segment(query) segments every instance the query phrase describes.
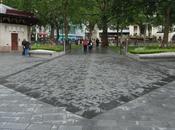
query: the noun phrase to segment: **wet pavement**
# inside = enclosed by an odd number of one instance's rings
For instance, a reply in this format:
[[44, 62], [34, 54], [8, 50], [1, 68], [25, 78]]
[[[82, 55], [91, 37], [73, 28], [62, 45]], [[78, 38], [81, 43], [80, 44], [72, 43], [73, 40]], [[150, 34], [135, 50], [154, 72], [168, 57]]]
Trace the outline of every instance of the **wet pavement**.
[[[5, 129], [37, 129], [80, 130], [171, 130], [175, 129], [175, 86], [174, 62], [141, 62], [130, 59], [108, 51], [105, 53], [101, 53], [100, 51], [88, 54], [75, 53], [51, 60], [52, 61], [43, 61], [40, 58], [38, 64], [37, 59], [26, 59], [27, 61], [17, 66], [25, 70], [21, 71], [17, 69], [10, 74], [10, 70], [8, 67], [7, 69], [9, 73], [6, 77], [6, 73], [2, 74], [0, 81], [0, 98], [1, 102], [0, 109], [0, 128]], [[31, 65], [26, 64], [29, 60], [34, 60]], [[10, 63], [14, 63], [12, 59]], [[1, 65], [5, 68], [6, 66]], [[8, 61], [6, 65], [8, 66]]]
[[10, 53], [12, 54], [6, 53], [0, 53], [0, 78], [4, 77], [8, 76], [7, 77], [12, 74], [18, 73], [25, 70], [26, 69], [30, 68], [36, 65], [38, 65], [48, 60], [46, 59], [39, 58], [25, 57], [18, 53]]

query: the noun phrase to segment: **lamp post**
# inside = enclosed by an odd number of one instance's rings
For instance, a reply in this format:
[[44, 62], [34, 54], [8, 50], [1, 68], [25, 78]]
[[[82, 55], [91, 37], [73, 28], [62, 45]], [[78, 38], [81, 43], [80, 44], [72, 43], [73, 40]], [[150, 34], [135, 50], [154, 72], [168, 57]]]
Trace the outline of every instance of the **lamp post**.
[[63, 50], [65, 54], [66, 52], [66, 48], [64, 34], [64, 21], [62, 17], [60, 21], [61, 25], [61, 44], [63, 44]]
[[63, 36], [64, 34], [64, 24], [62, 22], [62, 41], [64, 45], [63, 44], [64, 48], [64, 53], [66, 53], [66, 46], [65, 37]]

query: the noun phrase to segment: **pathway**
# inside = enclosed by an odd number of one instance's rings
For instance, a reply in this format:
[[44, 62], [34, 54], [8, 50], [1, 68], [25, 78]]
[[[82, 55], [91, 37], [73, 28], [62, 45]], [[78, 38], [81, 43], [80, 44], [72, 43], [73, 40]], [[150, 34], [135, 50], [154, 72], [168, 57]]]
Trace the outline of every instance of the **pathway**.
[[[33, 66], [33, 64], [28, 68], [18, 73], [12, 71], [7, 77], [3, 78], [6, 74], [2, 75], [0, 80], [1, 88], [0, 98], [3, 103], [0, 106], [0, 128], [8, 128], [18, 129], [18, 125], [21, 129], [34, 129], [34, 127], [39, 127], [35, 129], [44, 129], [42, 126], [47, 129], [72, 130], [131, 130], [155, 130], [161, 130], [164, 128], [170, 128], [164, 130], [173, 130], [175, 121], [174, 115], [175, 101], [174, 89], [173, 84], [175, 87], [175, 77], [173, 69], [174, 67], [174, 62], [155, 63], [144, 62], [140, 62], [129, 59], [107, 51], [107, 52], [103, 54], [99, 52], [85, 55], [75, 54], [68, 55], [49, 61], [42, 61]], [[24, 115], [29, 113], [29, 117]], [[34, 125], [36, 124], [45, 124], [43, 125]], [[14, 127], [15, 123], [17, 126]], [[15, 92], [17, 91], [22, 93]]]

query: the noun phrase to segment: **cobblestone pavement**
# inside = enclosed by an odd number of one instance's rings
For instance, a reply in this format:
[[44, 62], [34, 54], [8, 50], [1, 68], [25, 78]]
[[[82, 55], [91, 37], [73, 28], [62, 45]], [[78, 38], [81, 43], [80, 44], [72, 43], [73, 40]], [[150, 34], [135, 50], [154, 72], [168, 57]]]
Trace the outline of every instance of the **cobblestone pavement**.
[[135, 100], [111, 110], [92, 119], [85, 119], [67, 112], [64, 108], [56, 107], [44, 103], [32, 98], [26, 96], [13, 90], [12, 90], [0, 85], [0, 130], [175, 130], [175, 82], [173, 82], [161, 88], [151, 92], [148, 94], [138, 98]]
[[169, 83], [174, 80], [174, 76], [168, 74], [164, 72], [166, 68], [158, 68], [154, 65], [147, 63], [138, 62], [118, 55], [114, 55], [111, 51], [104, 54], [100, 53], [94, 53], [86, 55], [73, 54], [64, 56], [63, 58], [56, 59], [49, 62], [45, 64], [40, 65], [22, 72], [15, 75], [10, 76], [0, 81], [3, 85], [8, 87], [44, 102], [48, 103], [55, 106], [61, 107], [65, 107], [67, 111], [69, 111], [78, 115], [88, 118], [92, 118], [97, 115], [103, 113], [116, 107], [126, 103], [153, 90]]
[[58, 126], [63, 125], [67, 123], [72, 124], [83, 118], [78, 116], [74, 115], [69, 112], [65, 111], [65, 108], [58, 107], [54, 107], [52, 106], [36, 100], [36, 99], [28, 97], [29, 96], [24, 95], [13, 90], [7, 88], [1, 85], [0, 86], [0, 130], [26, 130], [24, 129], [31, 130], [54, 130], [58, 128]]
[[[137, 62], [111, 53], [103, 54], [97, 53], [99, 54], [81, 55], [77, 54], [64, 56], [63, 58], [56, 59], [46, 63], [38, 65], [19, 73], [14, 74], [5, 78], [1, 78], [0, 84], [5, 86], [0, 85], [0, 130], [81, 130], [175, 130], [175, 81], [173, 69], [174, 62], [167, 62], [163, 63], [159, 62], [154, 63], [142, 62]], [[72, 114], [67, 111], [72, 111], [72, 112], [85, 117], [91, 118], [93, 119], [88, 119]], [[14, 90], [24, 93], [25, 95], [15, 91]], [[45, 103], [38, 101], [39, 100], [44, 101]], [[118, 93], [119, 97], [116, 96]]]

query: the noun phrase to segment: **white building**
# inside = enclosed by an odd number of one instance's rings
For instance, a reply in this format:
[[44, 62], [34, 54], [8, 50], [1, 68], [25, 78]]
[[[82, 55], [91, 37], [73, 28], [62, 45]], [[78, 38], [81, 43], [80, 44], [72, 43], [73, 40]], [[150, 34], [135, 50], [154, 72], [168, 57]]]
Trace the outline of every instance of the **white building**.
[[[163, 31], [163, 27], [161, 26], [153, 27], [153, 26], [149, 29], [148, 30], [148, 25], [145, 25], [145, 29], [144, 32], [145, 34], [143, 35], [148, 36], [154, 36], [158, 39], [160, 36], [162, 40], [163, 39], [163, 35], [164, 35]], [[136, 35], [140, 36], [141, 35], [140, 28], [138, 25], [130, 25], [129, 28], [129, 32], [130, 36], [135, 36]], [[169, 40], [168, 38], [169, 42], [172, 41], [173, 36], [175, 36], [175, 32], [173, 31], [174, 32], [170, 32], [169, 35]]]
[[23, 39], [30, 41], [30, 36], [31, 38], [30, 31], [30, 27], [34, 24], [35, 24], [37, 20], [36, 19], [33, 15], [33, 14], [26, 12], [20, 11], [13, 8], [7, 6], [3, 4], [0, 4], [0, 52], [6, 52], [17, 51], [21, 51], [22, 47], [21, 42], [22, 44]]

